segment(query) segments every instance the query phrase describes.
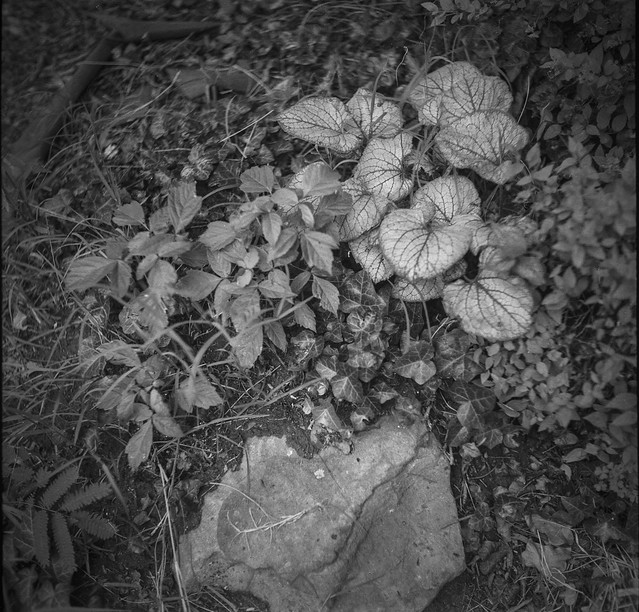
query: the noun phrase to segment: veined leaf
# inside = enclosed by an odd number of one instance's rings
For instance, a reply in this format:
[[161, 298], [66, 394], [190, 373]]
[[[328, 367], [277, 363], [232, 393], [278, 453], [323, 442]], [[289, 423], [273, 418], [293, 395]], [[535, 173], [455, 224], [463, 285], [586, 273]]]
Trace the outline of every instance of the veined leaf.
[[410, 134], [402, 133], [392, 138], [375, 138], [367, 144], [353, 173], [354, 177], [361, 180], [373, 195], [395, 202], [399, 201], [409, 194], [413, 185], [412, 179], [404, 175], [404, 160], [412, 152], [412, 139]]
[[242, 368], [250, 369], [256, 362], [263, 349], [263, 327], [260, 325], [253, 325], [243, 330], [230, 341], [233, 348], [233, 354], [237, 360], [239, 366]]
[[474, 65], [467, 62], [454, 62], [436, 70], [417, 81], [408, 98], [410, 102], [418, 112], [420, 122], [426, 125], [446, 126], [455, 120], [479, 111], [496, 110], [508, 112], [513, 102], [507, 83], [497, 77], [484, 76]]
[[394, 371], [404, 377], [413, 379], [419, 385], [423, 385], [437, 373], [435, 365], [432, 360], [434, 353], [432, 345], [425, 341], [411, 342], [407, 352], [399, 357], [395, 362], [393, 367]]
[[83, 291], [98, 285], [104, 277], [113, 272], [117, 261], [98, 256], [89, 256], [84, 258], [76, 259], [71, 263], [65, 279], [65, 283], [68, 290], [73, 291]]
[[102, 344], [98, 348], [98, 352], [103, 355], [108, 361], [117, 365], [123, 365], [131, 367], [140, 367], [141, 363], [136, 350], [130, 345], [120, 340], [116, 340]]
[[364, 397], [362, 385], [357, 376], [357, 370], [348, 364], [341, 362], [337, 362], [337, 372], [335, 376], [330, 379], [332, 390], [335, 398], [345, 400], [355, 404], [363, 401]]
[[422, 210], [402, 209], [389, 213], [382, 222], [379, 233], [381, 249], [384, 255], [390, 262], [396, 273], [410, 281], [429, 279], [441, 274], [462, 258], [468, 250], [472, 235], [472, 222], [477, 219], [472, 215], [457, 215], [450, 224], [431, 221]]
[[360, 264], [369, 275], [374, 283], [380, 282], [389, 278], [393, 275], [393, 269], [391, 265], [384, 256], [379, 243], [378, 229], [376, 228], [349, 242], [352, 255], [356, 262]]
[[176, 398], [180, 407], [186, 412], [191, 413], [194, 406], [197, 406], [206, 409], [217, 406], [222, 405], [224, 401], [216, 390], [201, 373], [194, 378], [190, 376], [181, 383], [176, 394]]
[[502, 185], [509, 178], [507, 156], [521, 150], [528, 143], [528, 132], [517, 124], [509, 114], [501, 111], [478, 112], [454, 121], [436, 135], [435, 141], [440, 151], [447, 161], [457, 168], [470, 168], [488, 180]]
[[270, 212], [261, 216], [261, 221], [262, 231], [266, 240], [270, 244], [275, 244], [279, 238], [282, 227], [282, 220], [279, 214], [274, 212]]
[[369, 275], [364, 271], [360, 271], [347, 277], [341, 285], [340, 293], [342, 299], [340, 309], [346, 313], [351, 313], [357, 311], [372, 311], [376, 314], [380, 314], [385, 306], [384, 302], [376, 292], [372, 281]]
[[400, 277], [394, 279], [392, 293], [393, 297], [408, 302], [418, 302], [441, 298], [444, 286], [443, 276], [439, 275], [425, 280], [416, 280], [411, 282]]
[[480, 275], [472, 283], [456, 281], [444, 287], [443, 298], [444, 308], [449, 315], [460, 319], [462, 327], [467, 333], [473, 333], [492, 341], [502, 341], [514, 339], [524, 335], [532, 323], [533, 297], [523, 281], [517, 278], [505, 279], [497, 277], [484, 277]]
[[149, 287], [164, 297], [172, 295], [174, 292], [174, 288], [177, 281], [177, 273], [173, 265], [168, 262], [159, 259], [150, 270], [147, 276]]
[[436, 348], [436, 352], [434, 361], [437, 367], [438, 375], [442, 378], [450, 378], [467, 382], [471, 380], [481, 373], [482, 369], [478, 364], [474, 362], [468, 353], [470, 348], [470, 341], [468, 335], [463, 331], [458, 328], [434, 340]]
[[480, 218], [480, 197], [473, 183], [466, 177], [451, 175], [445, 177], [441, 177], [427, 183], [417, 190], [413, 195], [413, 202], [410, 208], [422, 210], [428, 214], [432, 220], [450, 223], [455, 216], [469, 214]]
[[313, 296], [319, 299], [321, 307], [337, 316], [339, 304], [339, 292], [336, 286], [329, 281], [313, 274], [312, 290]]
[[239, 295], [232, 301], [229, 313], [235, 329], [240, 332], [247, 328], [260, 318], [260, 300], [258, 291], [254, 287], [241, 290], [244, 292]]
[[301, 326], [314, 332], [316, 331], [316, 321], [315, 314], [311, 308], [306, 304], [301, 304], [294, 310], [293, 315], [296, 323]]
[[390, 200], [371, 194], [361, 180], [351, 178], [343, 184], [343, 188], [352, 198], [352, 205], [349, 211], [339, 222], [339, 236], [341, 241], [349, 241], [357, 238], [378, 225], [391, 204]]
[[167, 208], [170, 221], [176, 234], [182, 232], [191, 222], [200, 211], [202, 204], [202, 198], [196, 194], [196, 187], [194, 181], [181, 181], [169, 190]]
[[180, 426], [171, 415], [166, 415], [154, 414], [152, 417], [152, 421], [153, 425], [161, 434], [171, 438], [179, 438], [183, 436], [183, 432]]
[[346, 131], [348, 122], [353, 120], [345, 104], [338, 99], [332, 98], [310, 98], [299, 102], [287, 110], [279, 114], [277, 120], [282, 128], [293, 137], [300, 138], [309, 142], [332, 149], [337, 152], [345, 155], [357, 149], [361, 143], [361, 136]]
[[320, 161], [311, 163], [293, 176], [288, 186], [291, 189], [300, 189], [304, 197], [317, 197], [334, 193], [339, 190], [341, 186], [339, 173], [333, 170], [324, 162]]
[[258, 288], [261, 294], [268, 298], [284, 298], [295, 297], [296, 295], [291, 289], [287, 274], [281, 270], [276, 269], [269, 272], [267, 277], [268, 278], [258, 284]]
[[264, 328], [264, 332], [271, 343], [282, 351], [284, 352], [288, 349], [286, 334], [283, 326], [281, 322], [276, 320], [265, 322]]
[[377, 93], [374, 97], [373, 93], [363, 88], [359, 88], [353, 96], [346, 104], [347, 108], [351, 115], [353, 120], [367, 140], [374, 138], [392, 138], [400, 132], [402, 125], [402, 118], [400, 109], [395, 103], [386, 100]]
[[201, 300], [205, 298], [214, 290], [221, 280], [218, 276], [199, 270], [189, 270], [184, 276], [179, 279], [175, 285], [175, 291], [177, 294], [195, 301]]

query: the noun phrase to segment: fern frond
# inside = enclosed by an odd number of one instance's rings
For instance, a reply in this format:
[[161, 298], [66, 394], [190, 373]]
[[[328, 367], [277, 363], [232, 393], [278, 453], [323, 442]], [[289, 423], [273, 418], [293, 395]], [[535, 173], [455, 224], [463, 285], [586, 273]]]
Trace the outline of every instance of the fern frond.
[[105, 482], [100, 483], [94, 483], [67, 495], [60, 506], [60, 510], [69, 511], [75, 511], [109, 495], [112, 491], [111, 486]]
[[56, 473], [43, 467], [39, 469], [36, 473], [35, 478], [35, 488], [41, 488], [45, 486], [53, 476]]
[[78, 480], [79, 474], [79, 465], [74, 465], [65, 471], [52, 482], [48, 486], [42, 495], [40, 501], [44, 508], [50, 509], [69, 489]]
[[77, 569], [72, 541], [68, 528], [66, 518], [57, 511], [52, 514], [52, 525], [55, 545], [59, 556], [59, 566], [62, 573], [67, 573], [72, 574]]
[[116, 530], [111, 523], [102, 517], [94, 513], [80, 510], [72, 513], [69, 518], [72, 521], [83, 531], [99, 539], [107, 539], [116, 535]]
[[33, 548], [36, 559], [40, 564], [44, 568], [48, 567], [50, 558], [50, 552], [48, 528], [48, 513], [44, 510], [36, 510], [33, 514], [33, 519], [32, 523], [33, 529]]

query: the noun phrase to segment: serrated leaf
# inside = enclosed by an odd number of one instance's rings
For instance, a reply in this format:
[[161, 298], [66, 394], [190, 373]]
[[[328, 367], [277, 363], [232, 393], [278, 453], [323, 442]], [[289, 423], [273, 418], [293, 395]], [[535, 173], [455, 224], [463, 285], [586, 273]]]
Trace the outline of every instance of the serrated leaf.
[[70, 578], [77, 568], [75, 560], [75, 556], [71, 537], [65, 517], [57, 512], [51, 514], [51, 522], [54, 542], [59, 556], [57, 563], [60, 564], [56, 568], [58, 575], [68, 575]]
[[258, 291], [252, 287], [246, 289], [232, 301], [229, 311], [229, 315], [237, 332], [240, 332], [250, 326], [260, 318], [260, 299]]
[[364, 397], [362, 385], [358, 378], [356, 369], [346, 363], [338, 362], [336, 375], [330, 379], [332, 391], [335, 398], [345, 400], [355, 404], [363, 401]]
[[438, 375], [442, 378], [451, 378], [461, 380], [468, 382], [474, 378], [482, 372], [482, 368], [476, 363], [472, 359], [468, 353], [470, 348], [470, 341], [468, 335], [462, 330], [456, 329], [434, 340], [436, 349], [436, 353], [434, 361], [437, 367]]
[[149, 228], [153, 234], [159, 235], [166, 234], [170, 225], [170, 218], [167, 205], [155, 211], [149, 218]]
[[330, 274], [333, 262], [333, 255], [332, 250], [339, 247], [336, 241], [329, 235], [321, 232], [313, 231], [306, 231], [300, 235], [300, 244], [303, 257], [310, 267], [315, 267]]
[[384, 256], [379, 243], [378, 229], [374, 229], [349, 242], [349, 247], [355, 260], [369, 275], [374, 284], [389, 279], [394, 273], [391, 265]]
[[434, 71], [416, 82], [408, 97], [409, 101], [418, 112], [419, 119], [423, 124], [446, 126], [452, 121], [469, 115], [478, 111], [497, 110], [508, 112], [513, 100], [507, 84], [497, 77], [489, 77], [484, 75], [473, 65], [467, 62], [453, 62]]
[[514, 339], [523, 336], [532, 324], [533, 297], [523, 281], [516, 279], [504, 279], [496, 277], [484, 277], [480, 275], [471, 283], [456, 281], [444, 287], [443, 304], [448, 315], [460, 319], [462, 328], [469, 333], [473, 333], [492, 341], [502, 341]]
[[400, 109], [395, 103], [385, 100], [378, 94], [374, 94], [364, 88], [359, 88], [353, 96], [346, 104], [348, 110], [353, 120], [368, 141], [374, 137], [383, 138], [392, 138], [400, 132], [402, 125], [402, 118]]
[[103, 278], [114, 271], [117, 261], [98, 256], [90, 256], [74, 260], [70, 265], [65, 278], [65, 282], [67, 290], [72, 291], [83, 291], [98, 285]]
[[471, 181], [465, 177], [454, 175], [433, 179], [414, 192], [411, 208], [424, 211], [431, 220], [446, 223], [450, 223], [456, 215], [473, 215], [480, 219], [480, 199], [479, 194]]
[[447, 161], [457, 168], [466, 168], [473, 169], [485, 179], [502, 184], [511, 177], [508, 173], [507, 156], [522, 149], [528, 143], [528, 132], [517, 124], [511, 116], [501, 111], [476, 112], [469, 116], [454, 121], [436, 135], [435, 141], [441, 153]]
[[352, 197], [352, 204], [348, 213], [338, 223], [340, 240], [349, 241], [361, 236], [366, 232], [378, 226], [391, 204], [390, 200], [371, 194], [361, 180], [351, 178], [343, 184], [344, 191]]
[[198, 238], [199, 241], [213, 251], [218, 251], [232, 243], [237, 237], [235, 230], [230, 223], [223, 221], [215, 221], [208, 224], [207, 230]]
[[112, 222], [116, 225], [121, 227], [124, 226], [133, 226], [144, 225], [144, 211], [142, 207], [139, 203], [134, 201], [128, 204], [122, 205], [115, 210], [112, 217]]
[[268, 339], [271, 343], [282, 351], [284, 352], [288, 349], [286, 334], [283, 325], [278, 321], [269, 321], [264, 326], [264, 331]]
[[[299, 201], [298, 194], [294, 191], [294, 185], [289, 188], [282, 188], [275, 191], [271, 197], [271, 199], [277, 207], [278, 211], [282, 213], [285, 217], [294, 213], [297, 209]], [[297, 174], [290, 180], [293, 182], [297, 179]]]
[[471, 251], [476, 255], [482, 248], [489, 247], [496, 247], [502, 251], [504, 257], [514, 259], [526, 252], [527, 248], [527, 243], [524, 231], [513, 225], [506, 225], [502, 223], [487, 222], [480, 225], [474, 231], [470, 247]]
[[293, 228], [285, 227], [281, 232], [275, 244], [269, 246], [268, 253], [268, 258], [272, 261], [285, 256], [292, 251], [296, 249], [298, 238], [298, 234]]
[[443, 292], [444, 284], [443, 277], [439, 275], [432, 278], [424, 280], [416, 280], [411, 283], [407, 280], [400, 277], [394, 279], [392, 293], [393, 297], [408, 302], [421, 302], [440, 298]]
[[258, 288], [261, 294], [268, 298], [289, 298], [297, 296], [291, 289], [288, 276], [284, 271], [278, 269], [269, 271], [267, 278], [259, 283], [258, 284]]
[[141, 425], [138, 431], [130, 439], [125, 448], [125, 452], [127, 455], [129, 466], [132, 471], [136, 471], [140, 466], [148, 457], [151, 450], [153, 438], [153, 425], [150, 419]]
[[63, 502], [60, 506], [60, 510], [70, 512], [78, 510], [112, 494], [112, 489], [110, 484], [105, 482], [92, 483], [81, 489], [65, 496]]
[[239, 366], [242, 368], [250, 369], [256, 362], [263, 349], [263, 329], [261, 325], [254, 325], [244, 330], [232, 339], [231, 344], [233, 348], [233, 354], [237, 360]]
[[341, 188], [340, 176], [339, 173], [331, 169], [325, 162], [319, 161], [310, 164], [294, 175], [289, 184], [289, 188], [294, 189], [301, 189], [302, 193], [304, 197], [315, 197], [322, 196], [334, 193]]
[[432, 345], [425, 341], [411, 342], [407, 352], [394, 361], [393, 370], [405, 378], [411, 378], [419, 385], [423, 385], [437, 373], [435, 366], [432, 360], [434, 353]]
[[293, 314], [296, 323], [301, 326], [305, 328], [314, 332], [316, 331], [316, 321], [315, 314], [311, 308], [306, 304], [301, 303], [294, 311]]
[[173, 227], [176, 234], [182, 232], [191, 222], [200, 211], [202, 204], [202, 198], [196, 194], [196, 185], [194, 181], [181, 181], [169, 190], [167, 208], [170, 222]]
[[369, 142], [362, 153], [361, 157], [353, 173], [353, 177], [362, 181], [371, 194], [395, 202], [401, 200], [409, 194], [413, 185], [412, 179], [404, 175], [404, 160], [412, 151], [412, 139], [410, 134], [402, 133], [392, 138], [375, 138]]
[[168, 262], [162, 260], [158, 260], [148, 273], [147, 278], [149, 287], [162, 296], [169, 296], [174, 293], [174, 287], [177, 281], [177, 273], [173, 265]]
[[48, 531], [49, 515], [45, 510], [40, 509], [33, 512], [32, 524], [33, 534], [33, 548], [36, 559], [43, 569], [48, 568], [50, 557], [50, 551], [49, 544], [50, 540]]
[[189, 270], [184, 276], [179, 279], [175, 285], [175, 293], [183, 297], [188, 298], [194, 301], [198, 301], [207, 297], [217, 286], [220, 282], [221, 278], [215, 275], [199, 270]]
[[345, 104], [337, 98], [310, 98], [299, 102], [292, 107], [278, 115], [277, 120], [282, 128], [293, 137], [300, 138], [317, 145], [324, 146], [344, 155], [353, 151], [361, 145], [361, 137], [356, 134], [346, 132], [347, 123], [352, 119]]
[[183, 432], [180, 426], [171, 415], [154, 414], [152, 417], [153, 426], [163, 435], [168, 437], [177, 439], [183, 436]]
[[313, 274], [312, 293], [320, 302], [321, 307], [337, 316], [339, 306], [339, 292], [336, 286], [329, 281]]
[[275, 178], [272, 166], [266, 166], [252, 167], [245, 171], [240, 176], [240, 188], [245, 194], [271, 192], [275, 184]]
[[225, 402], [216, 390], [204, 376], [200, 374], [194, 378], [190, 376], [181, 383], [176, 394], [176, 398], [181, 409], [191, 414], [194, 405], [206, 409], [221, 405]]
[[422, 210], [401, 209], [389, 213], [382, 222], [379, 233], [380, 245], [383, 253], [397, 274], [412, 282], [432, 278], [441, 274], [462, 258], [468, 250], [472, 234], [470, 223], [475, 217], [471, 215], [458, 215], [452, 219], [452, 223], [444, 223], [433, 221]]

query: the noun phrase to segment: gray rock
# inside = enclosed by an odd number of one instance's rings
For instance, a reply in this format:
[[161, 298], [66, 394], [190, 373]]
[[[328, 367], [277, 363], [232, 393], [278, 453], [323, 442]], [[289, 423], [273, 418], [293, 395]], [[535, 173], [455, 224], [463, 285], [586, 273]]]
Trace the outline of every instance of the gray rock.
[[180, 539], [180, 568], [188, 589], [196, 589], [203, 583], [249, 592], [269, 603], [272, 612], [421, 612], [444, 584], [464, 571], [464, 555], [457, 515], [449, 484], [449, 464], [439, 445], [420, 423], [407, 428], [391, 416], [381, 420], [378, 427], [356, 435], [352, 453], [346, 456], [334, 448], [327, 448], [311, 460], [300, 458], [280, 437], [254, 438], [248, 440], [240, 470], [226, 474], [220, 487], [205, 497], [200, 525]]

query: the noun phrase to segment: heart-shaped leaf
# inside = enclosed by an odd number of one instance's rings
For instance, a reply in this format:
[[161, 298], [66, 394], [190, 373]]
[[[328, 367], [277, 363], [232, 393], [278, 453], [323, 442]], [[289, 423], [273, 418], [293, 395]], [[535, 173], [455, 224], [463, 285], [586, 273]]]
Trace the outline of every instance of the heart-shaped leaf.
[[479, 111], [494, 110], [509, 112], [513, 99], [507, 84], [501, 78], [484, 76], [474, 65], [467, 62], [454, 62], [436, 70], [417, 81], [409, 96], [409, 101], [418, 112], [420, 122], [426, 125], [439, 125], [443, 127], [455, 120]]
[[339, 236], [341, 241], [350, 241], [360, 236], [378, 225], [391, 204], [389, 200], [372, 194], [361, 180], [351, 178], [343, 184], [343, 188], [352, 198], [352, 206], [348, 213], [339, 222]]
[[337, 362], [337, 373], [331, 380], [331, 386], [334, 396], [338, 399], [342, 399], [354, 403], [358, 403], [363, 401], [364, 397], [362, 385], [357, 375], [357, 370], [348, 363], [341, 362]]
[[532, 323], [533, 297], [524, 282], [516, 278], [506, 279], [488, 276], [484, 277], [480, 275], [472, 283], [456, 281], [444, 287], [443, 298], [444, 308], [449, 315], [460, 319], [462, 328], [469, 333], [473, 333], [492, 341], [504, 341], [524, 336]]
[[324, 147], [330, 148], [338, 153], [345, 155], [357, 149], [361, 144], [361, 138], [358, 134], [346, 131], [348, 123], [352, 123], [352, 118], [345, 104], [337, 98], [330, 97], [328, 98], [311, 98], [301, 101], [278, 115], [277, 119], [281, 127], [290, 135]]
[[372, 281], [368, 274], [364, 271], [360, 271], [345, 278], [340, 288], [341, 302], [340, 308], [343, 312], [348, 313], [359, 311], [363, 313], [372, 312], [376, 314], [380, 314], [384, 307], [385, 303], [376, 292]]
[[425, 184], [414, 193], [411, 208], [424, 210], [433, 220], [450, 223], [455, 216], [467, 214], [474, 215], [480, 218], [480, 197], [474, 185], [468, 178], [455, 175], [437, 178]]
[[488, 180], [501, 184], [513, 176], [508, 172], [511, 166], [507, 161], [507, 156], [521, 150], [528, 143], [528, 132], [516, 123], [510, 115], [501, 111], [481, 111], [454, 121], [436, 135], [435, 141], [441, 154], [456, 168], [470, 168]]
[[472, 234], [472, 224], [477, 221], [474, 215], [456, 215], [450, 224], [430, 220], [422, 210], [401, 209], [389, 213], [382, 222], [379, 233], [381, 250], [397, 274], [412, 282], [432, 278], [442, 273], [462, 258], [468, 250]]
[[347, 108], [356, 124], [366, 139], [370, 141], [373, 137], [388, 138], [396, 136], [401, 131], [402, 121], [401, 111], [398, 106], [392, 102], [384, 100], [379, 94], [375, 94], [361, 87], [346, 104]]
[[470, 340], [467, 334], [458, 328], [434, 340], [436, 349], [435, 362], [439, 376], [442, 378], [452, 378], [468, 382], [480, 374], [482, 370], [480, 366], [474, 362], [469, 354], [470, 344]]
[[391, 277], [393, 273], [393, 268], [384, 256], [379, 243], [379, 237], [377, 228], [367, 232], [358, 238], [350, 241], [349, 244], [354, 260], [367, 272], [374, 283], [378, 283]]
[[412, 152], [412, 139], [410, 134], [402, 133], [392, 138], [375, 138], [369, 142], [362, 153], [360, 160], [354, 171], [353, 176], [361, 180], [372, 194], [396, 202], [409, 195], [413, 185], [413, 179], [404, 175], [404, 160]]
[[443, 381], [439, 391], [446, 402], [456, 410], [462, 404], [466, 402], [470, 402], [475, 412], [482, 414], [490, 413], [494, 408], [496, 404], [496, 397], [492, 390], [478, 384], [456, 380], [448, 379]]

